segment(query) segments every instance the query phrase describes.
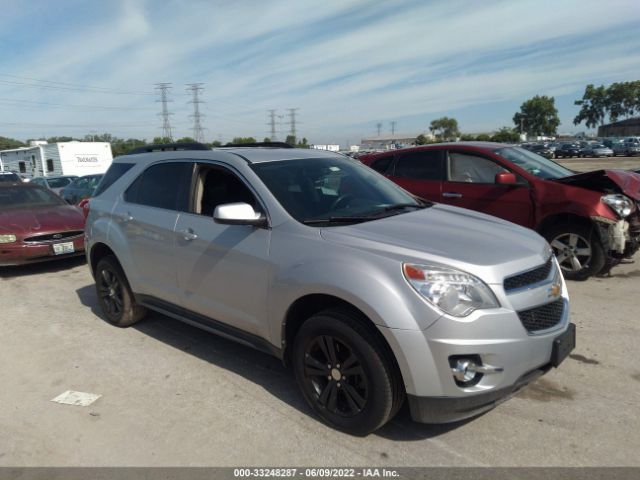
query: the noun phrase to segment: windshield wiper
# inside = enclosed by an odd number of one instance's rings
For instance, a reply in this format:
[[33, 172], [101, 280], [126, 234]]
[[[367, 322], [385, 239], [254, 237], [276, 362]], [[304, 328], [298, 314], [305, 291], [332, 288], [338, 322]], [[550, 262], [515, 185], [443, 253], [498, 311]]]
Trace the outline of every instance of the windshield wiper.
[[399, 210], [405, 208], [412, 208], [423, 209], [427, 207], [427, 206], [431, 206], [433, 204], [409, 203], [397, 203], [399, 204], [395, 204], [387, 206], [383, 208], [384, 211], [388, 211]]
[[376, 219], [378, 217], [366, 216], [344, 216], [340, 217], [332, 217], [321, 219], [312, 219], [302, 220], [302, 223], [306, 225], [322, 224], [343, 223], [356, 223], [368, 221]]

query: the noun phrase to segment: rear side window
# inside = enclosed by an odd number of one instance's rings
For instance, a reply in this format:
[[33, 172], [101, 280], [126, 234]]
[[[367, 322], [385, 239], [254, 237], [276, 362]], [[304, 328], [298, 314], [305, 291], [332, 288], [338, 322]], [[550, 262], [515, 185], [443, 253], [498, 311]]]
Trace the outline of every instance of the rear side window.
[[406, 153], [399, 155], [396, 165], [395, 172], [395, 176], [420, 180], [433, 180], [437, 181], [442, 179], [443, 173], [443, 152], [436, 150], [426, 150], [424, 151]]
[[101, 182], [95, 192], [94, 196], [97, 196], [103, 192], [119, 179], [123, 175], [135, 165], [132, 163], [113, 163], [109, 168], [106, 173], [103, 177]]
[[393, 160], [393, 155], [389, 155], [375, 160], [371, 163], [371, 168], [376, 171], [383, 174], [387, 172]]
[[124, 197], [127, 202], [171, 210], [188, 211], [190, 184], [191, 175], [193, 168], [193, 163], [162, 163], [147, 168], [131, 185], [125, 193]]

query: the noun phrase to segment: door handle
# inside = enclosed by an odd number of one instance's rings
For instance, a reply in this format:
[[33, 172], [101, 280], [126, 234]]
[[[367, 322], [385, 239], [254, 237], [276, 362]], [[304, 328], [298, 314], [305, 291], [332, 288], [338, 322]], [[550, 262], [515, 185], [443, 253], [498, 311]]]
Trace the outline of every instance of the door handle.
[[182, 230], [178, 233], [182, 233], [183, 239], [187, 241], [191, 241], [196, 239], [199, 237], [198, 236], [193, 230], [189, 228], [190, 229]]
[[461, 193], [453, 192], [445, 192], [441, 195], [446, 198], [462, 198], [463, 195]]

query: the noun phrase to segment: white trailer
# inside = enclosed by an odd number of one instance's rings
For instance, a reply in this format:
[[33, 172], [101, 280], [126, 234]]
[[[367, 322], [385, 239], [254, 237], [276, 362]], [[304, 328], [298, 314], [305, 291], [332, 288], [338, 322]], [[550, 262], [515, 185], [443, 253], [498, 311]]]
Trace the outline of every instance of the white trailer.
[[15, 172], [26, 178], [66, 175], [77, 175], [104, 174], [112, 162], [113, 158], [110, 144], [106, 142], [84, 142], [72, 141], [49, 144], [45, 142], [32, 142], [30, 147], [26, 147], [0, 151], [0, 170]]

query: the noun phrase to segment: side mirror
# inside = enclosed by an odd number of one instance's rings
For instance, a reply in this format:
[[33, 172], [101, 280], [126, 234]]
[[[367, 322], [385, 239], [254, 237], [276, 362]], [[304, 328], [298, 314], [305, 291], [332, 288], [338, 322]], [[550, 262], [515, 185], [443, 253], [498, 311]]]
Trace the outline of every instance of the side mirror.
[[235, 225], [249, 225], [259, 227], [267, 227], [267, 219], [259, 213], [255, 212], [252, 206], [243, 202], [238, 203], [233, 203], [218, 205], [215, 209], [213, 217], [215, 222], [220, 224]]
[[510, 172], [500, 172], [495, 175], [495, 183], [502, 185], [518, 185], [517, 179], [515, 174]]

